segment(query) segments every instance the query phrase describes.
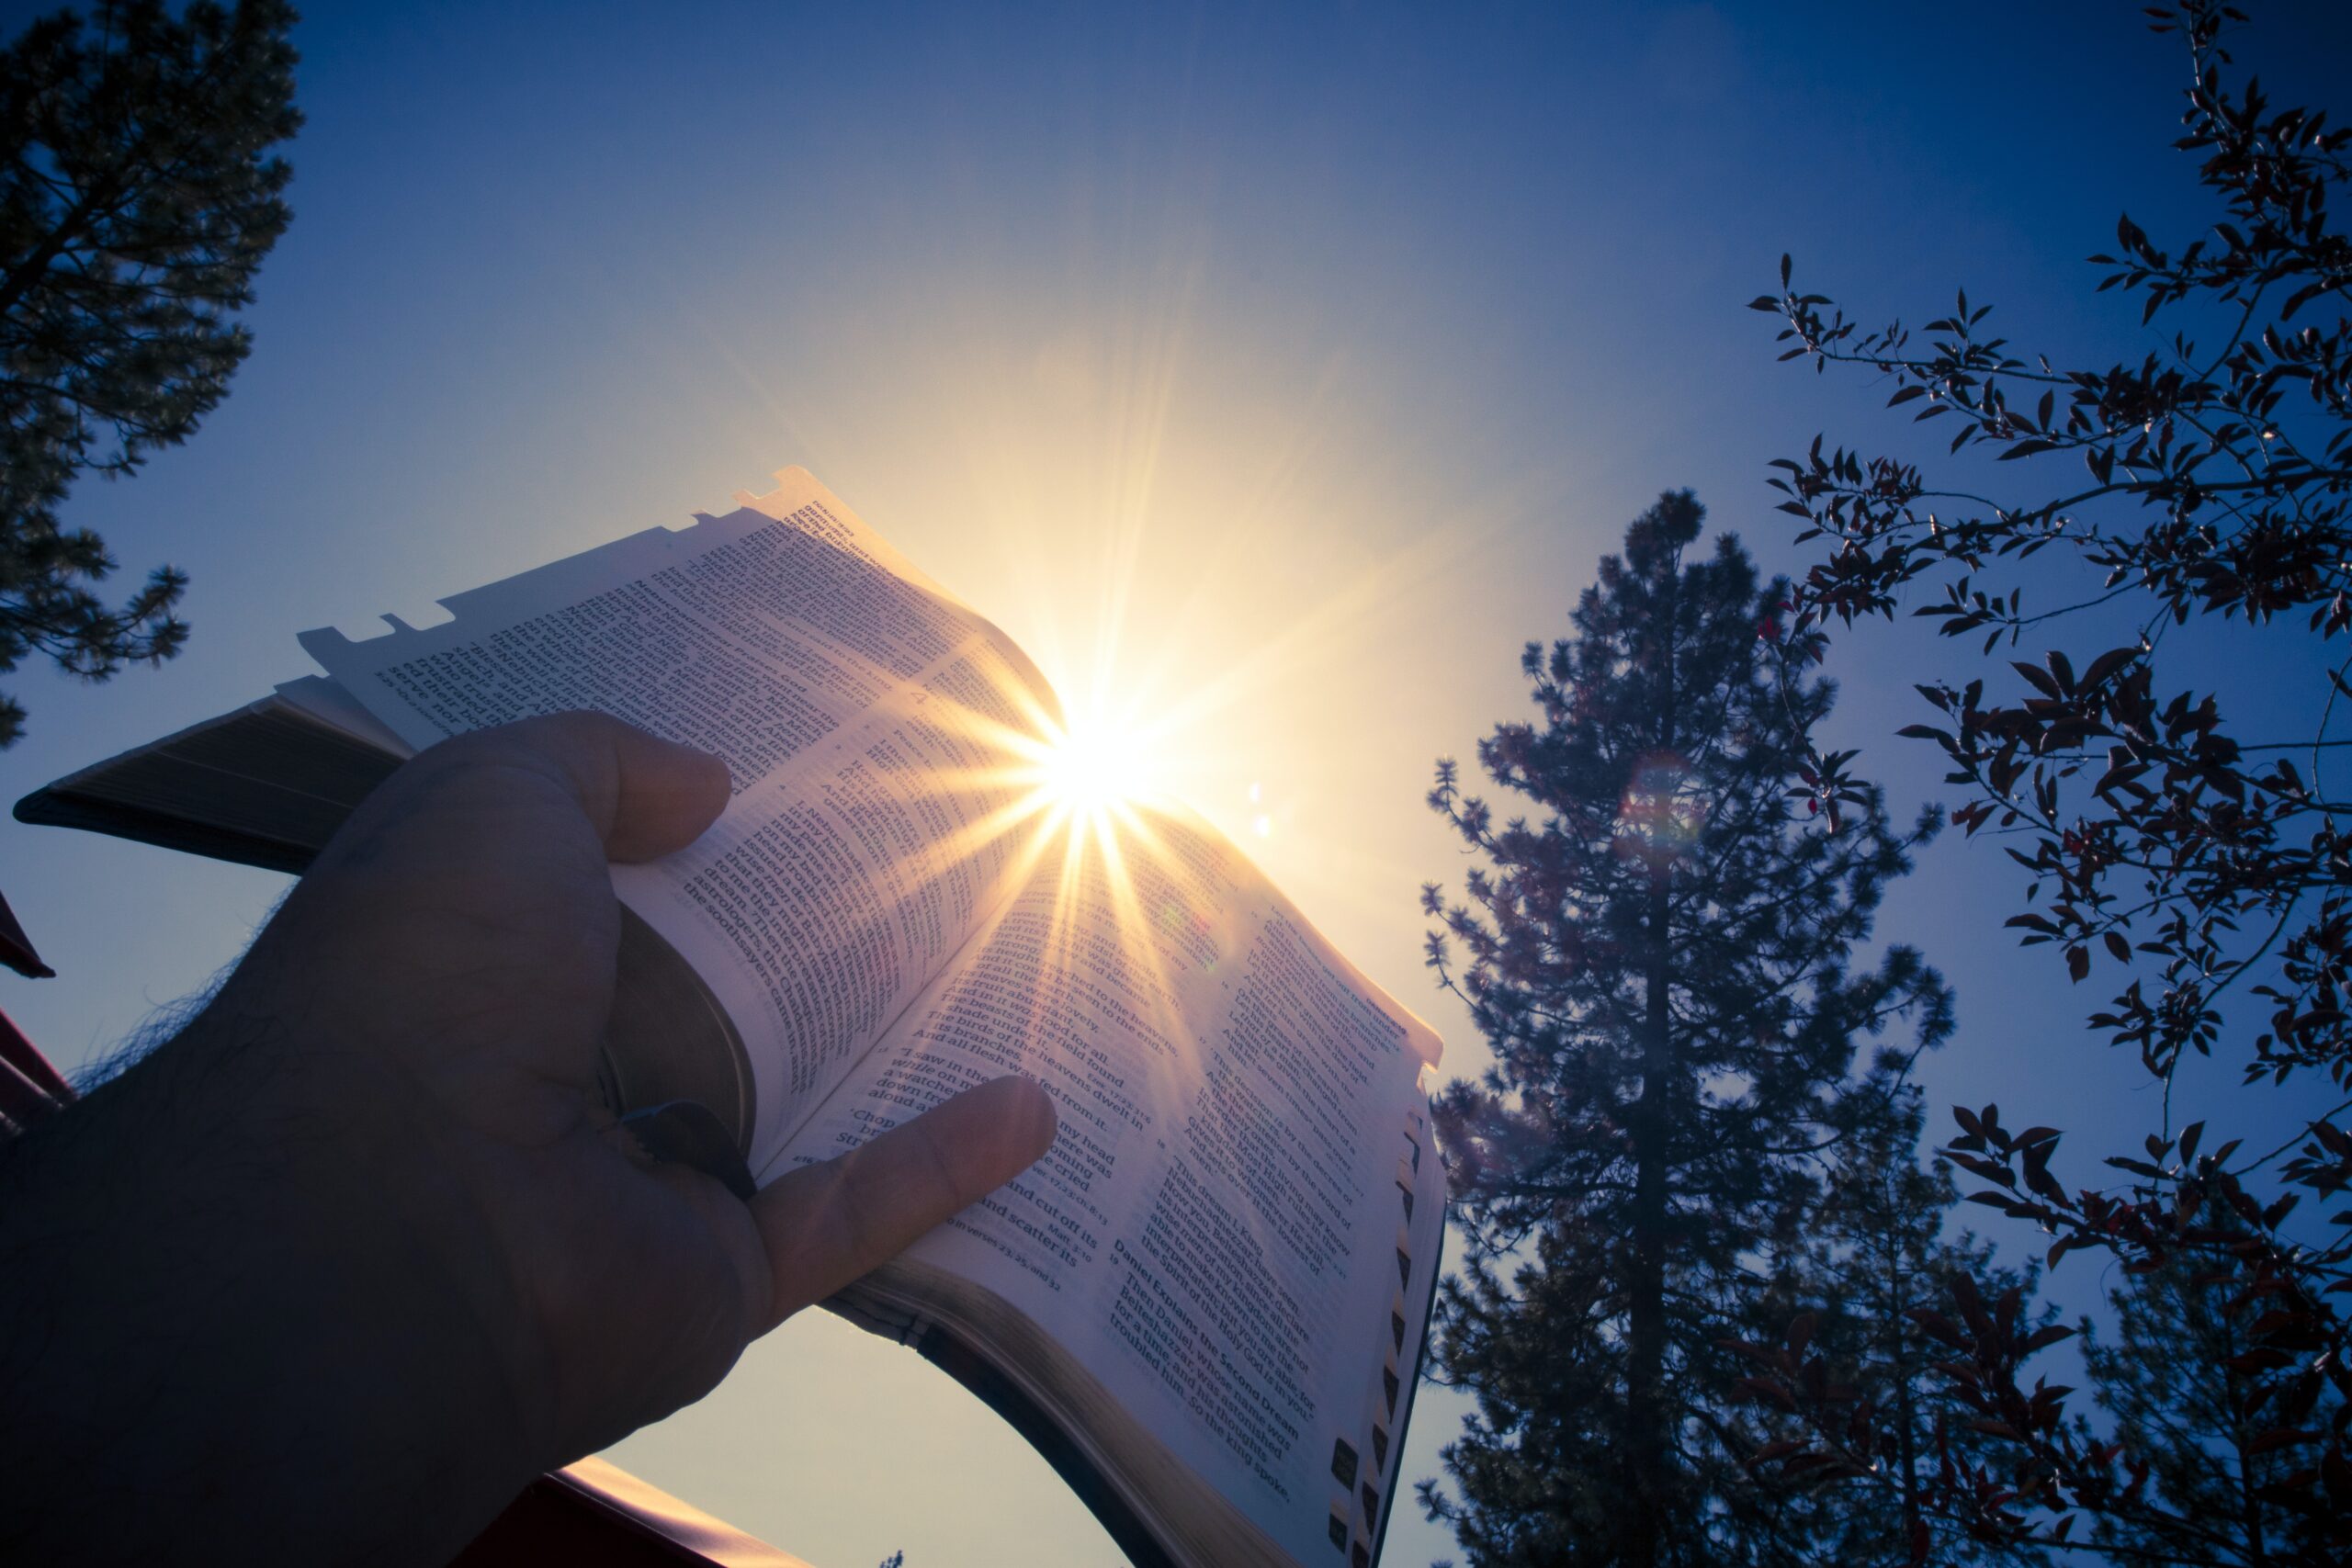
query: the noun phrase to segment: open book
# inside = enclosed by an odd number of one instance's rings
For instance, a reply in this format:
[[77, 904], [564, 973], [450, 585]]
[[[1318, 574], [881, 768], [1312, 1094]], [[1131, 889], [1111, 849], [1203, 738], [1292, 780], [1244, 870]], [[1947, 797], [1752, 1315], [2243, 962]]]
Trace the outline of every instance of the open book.
[[1124, 808], [1099, 818], [1051, 809], [1035, 778], [1060, 719], [1046, 681], [1003, 633], [926, 579], [801, 469], [770, 493], [677, 531], [656, 528], [446, 601], [451, 622], [356, 641], [322, 630], [300, 640], [328, 674], [60, 781], [17, 805], [20, 819], [90, 828], [248, 863], [298, 871], [396, 760], [447, 736], [540, 713], [593, 707], [727, 759], [734, 797], [701, 840], [661, 863], [612, 869], [627, 918], [605, 1089], [618, 1110], [692, 1098], [718, 1115], [758, 1179], [837, 1155], [971, 1085], [1012, 1072], [1035, 1078], [1056, 1100], [1060, 1131], [1043, 1161], [827, 1304], [863, 1325], [911, 1345], [989, 1401], [1046, 1456], [1138, 1563], [1368, 1565], [1391, 1510], [1441, 1249], [1444, 1191], [1427, 1113], [1436, 1036], [1343, 959], [1215, 828], [1180, 807]]

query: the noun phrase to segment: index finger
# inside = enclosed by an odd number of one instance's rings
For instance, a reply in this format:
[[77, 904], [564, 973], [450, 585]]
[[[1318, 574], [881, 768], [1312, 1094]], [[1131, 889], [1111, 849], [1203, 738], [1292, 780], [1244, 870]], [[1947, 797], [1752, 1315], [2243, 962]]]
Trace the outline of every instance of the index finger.
[[833, 1160], [797, 1169], [763, 1190], [751, 1205], [773, 1269], [772, 1318], [761, 1330], [826, 1297], [899, 1254], [930, 1230], [1036, 1163], [1051, 1144], [1056, 1127], [1055, 1109], [1043, 1089], [1023, 1077], [1006, 1077], [972, 1089]]

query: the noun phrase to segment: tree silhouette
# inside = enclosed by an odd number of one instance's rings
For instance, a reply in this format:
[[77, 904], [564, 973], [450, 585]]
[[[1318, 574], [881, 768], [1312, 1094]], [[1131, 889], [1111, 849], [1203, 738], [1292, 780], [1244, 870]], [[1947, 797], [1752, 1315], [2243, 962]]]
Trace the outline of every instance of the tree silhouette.
[[[1966, 799], [1951, 814], [1969, 836], [1996, 839], [2024, 874], [2023, 905], [2007, 924], [2059, 954], [2077, 983], [2111, 965], [2122, 987], [2087, 1022], [2165, 1084], [2165, 1125], [2107, 1162], [2121, 1184], [2070, 1187], [2053, 1169], [2059, 1129], [2005, 1125], [1997, 1107], [1958, 1111], [1951, 1160], [1987, 1185], [1973, 1196], [2039, 1229], [2052, 1264], [2078, 1248], [2105, 1250], [2135, 1274], [2183, 1270], [2218, 1292], [2246, 1337], [2228, 1386], [2229, 1418], [2201, 1440], [2295, 1456], [2264, 1472], [2257, 1506], [2302, 1522], [2265, 1547], [2267, 1562], [2338, 1562], [2352, 1551], [2352, 1142], [2341, 1103], [2285, 1145], [2261, 1151], [2204, 1137], [2207, 1116], [2174, 1081], [2185, 1055], [2232, 1053], [2248, 1085], [2352, 1088], [2352, 806], [2330, 789], [2352, 615], [2352, 254], [2328, 200], [2352, 179], [2352, 131], [2233, 83], [2225, 32], [2245, 16], [2216, 0], [2148, 8], [2156, 31], [2186, 41], [2190, 69], [2180, 147], [2222, 209], [2206, 234], [2173, 250], [2124, 216], [2097, 288], [2139, 297], [2143, 327], [2171, 312], [2169, 338], [2110, 365], [2065, 367], [1993, 335], [1968, 297], [1921, 330], [1862, 330], [1823, 295], [1796, 292], [1784, 256], [1781, 289], [1753, 304], [1783, 319], [1784, 357], [1865, 367], [1893, 383], [1888, 400], [1988, 461], [1978, 478], [1930, 478], [1916, 462], [1824, 445], [1776, 464], [1778, 485], [1818, 557], [1790, 594], [1786, 660], [1794, 676], [1857, 620], [1893, 615], [1900, 595], [1980, 653], [2130, 615], [2137, 632], [2044, 649], [2042, 658], [1919, 687], [1932, 711], [1905, 733], [1939, 749]], [[1950, 1391], [1973, 1426], [2008, 1445], [1997, 1462], [1958, 1460], [1939, 1474], [1928, 1502], [1987, 1540], [2087, 1546], [2138, 1562], [2165, 1495], [2127, 1420], [2120, 1442], [2095, 1433], [2057, 1386], [2020, 1383], [2026, 1359], [2065, 1330], [2030, 1325], [1996, 1301], [1944, 1320]], [[2298, 713], [2285, 731], [2249, 737], [2233, 727], [2216, 692], [2158, 684], [2167, 637], [2193, 621], [2236, 622], [2263, 669], [2263, 705]], [[1819, 1441], [1793, 1461], [1868, 1452], [1838, 1412], [1820, 1408]], [[2218, 1538], [2175, 1550], [2174, 1562], [2253, 1562]], [[1849, 755], [1818, 760], [1823, 790], [1850, 789]], [[2155, 1314], [2134, 1333], [2187, 1323]]]
[[[2109, 1296], [2116, 1315], [2111, 1334], [2086, 1325], [2083, 1355], [2098, 1404], [2113, 1419], [2115, 1439], [2149, 1470], [2145, 1506], [2117, 1508], [2097, 1520], [2096, 1539], [2125, 1551], [2184, 1561], [2216, 1560], [2252, 1565], [2293, 1557], [2312, 1548], [2309, 1520], [2278, 1499], [2293, 1496], [2290, 1476], [2310, 1461], [2302, 1445], [2266, 1443], [2263, 1422], [2249, 1406], [2245, 1361], [2264, 1337], [2256, 1328], [2267, 1306], [2239, 1292], [2233, 1280], [2188, 1257], [2176, 1257], [2161, 1268], [2130, 1278]], [[2223, 1231], [2241, 1230], [2226, 1208], [2206, 1214], [2205, 1223]]]
[[[1991, 1245], [1965, 1233], [1947, 1239], [1942, 1231], [1958, 1193], [1946, 1161], [1921, 1167], [1917, 1153], [1926, 1117], [1917, 1089], [1880, 1082], [1848, 1097], [1850, 1122], [1828, 1154], [1817, 1197], [1779, 1254], [1780, 1268], [1756, 1316], [1771, 1330], [1774, 1344], [1742, 1348], [1762, 1375], [1750, 1380], [1770, 1434], [1754, 1461], [1790, 1488], [1819, 1561], [1860, 1567], [1922, 1562], [2037, 1562], [2040, 1554], [1973, 1540], [1937, 1515], [1928, 1504], [1944, 1455], [1980, 1460], [1995, 1446], [1987, 1436], [1952, 1419], [1936, 1368], [1946, 1349], [1918, 1321], [1946, 1316], [1959, 1299], [2015, 1299], [2030, 1315], [2035, 1274], [1997, 1265]], [[1780, 1390], [1809, 1387], [1817, 1404], [1843, 1408], [1852, 1442], [1870, 1458], [1811, 1451], [1810, 1461], [1780, 1461], [1813, 1450], [1805, 1425]]]
[[[300, 125], [292, 99], [291, 9], [280, 0], [241, 0], [233, 11], [196, 0], [175, 19], [158, 0], [104, 4], [91, 22], [66, 12], [37, 21], [0, 54], [0, 672], [39, 654], [85, 679], [104, 680], [130, 661], [159, 662], [180, 650], [187, 627], [175, 615], [187, 579], [164, 566], [121, 604], [107, 605], [94, 590], [117, 565], [96, 533], [62, 525], [56, 511], [80, 474], [129, 474], [154, 449], [183, 442], [220, 400], [250, 345], [250, 333], [230, 318], [252, 299], [252, 278], [290, 217], [281, 195], [290, 170], [268, 151]], [[0, 694], [0, 747], [22, 735], [23, 706]]]
[[1759, 636], [1788, 587], [1764, 587], [1735, 537], [1722, 536], [1709, 558], [1684, 564], [1704, 514], [1686, 491], [1667, 494], [1636, 522], [1573, 613], [1574, 636], [1523, 656], [1541, 722], [1500, 724], [1478, 748], [1485, 772], [1539, 815], [1506, 819], [1462, 788], [1453, 762], [1441, 762], [1431, 802], [1483, 861], [1454, 906], [1430, 886], [1430, 963], [1466, 1003], [1497, 1057], [1484, 1082], [1450, 1089], [1438, 1113], [1467, 1261], [1442, 1293], [1435, 1346], [1442, 1378], [1476, 1391], [1481, 1411], [1445, 1454], [1453, 1491], [1424, 1483], [1424, 1506], [1453, 1526], [1473, 1562], [1734, 1562], [1771, 1557], [1780, 1508], [1745, 1477], [1756, 1433], [1737, 1390], [1740, 1359], [1719, 1342], [1750, 1326], [1762, 1249], [1809, 1201], [1817, 1161], [1850, 1120], [1848, 1082], [1860, 1041], [1906, 1019], [1911, 1029], [1889, 1072], [1950, 1030], [1950, 1000], [1939, 977], [1909, 948], [1892, 948], [1874, 970], [1849, 971], [1883, 891], [1936, 822], [1896, 833], [1875, 791], [1855, 785], [1817, 804], [1832, 830], [1804, 831], [1808, 738], [1834, 699], [1826, 681], [1773, 683]]

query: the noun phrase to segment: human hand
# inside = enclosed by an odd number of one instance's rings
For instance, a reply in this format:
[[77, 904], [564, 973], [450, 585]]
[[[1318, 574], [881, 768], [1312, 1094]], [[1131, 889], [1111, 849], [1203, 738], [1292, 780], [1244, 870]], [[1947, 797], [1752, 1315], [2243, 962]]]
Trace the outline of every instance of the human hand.
[[[701, 834], [728, 798], [724, 764], [595, 715], [568, 715], [474, 734], [424, 752], [373, 794], [318, 861], [195, 1025], [122, 1080], [163, 1084], [201, 1138], [164, 1208], [181, 1279], [232, 1304], [175, 1376], [220, 1391], [210, 1424], [248, 1435], [237, 1472], [333, 1500], [334, 1483], [302, 1467], [376, 1468], [390, 1533], [424, 1557], [460, 1546], [532, 1474], [599, 1448], [707, 1392], [752, 1337], [864, 1273], [1041, 1156], [1055, 1125], [1044, 1091], [1018, 1078], [981, 1087], [829, 1164], [795, 1170], [744, 1204], [707, 1175], [636, 1159], [596, 1099], [595, 1054], [611, 1004], [620, 919], [605, 865], [670, 853]], [[201, 1340], [203, 1310], [181, 1303], [182, 1337]], [[328, 1435], [332, 1460], [301, 1452], [303, 1433]], [[60, 1122], [103, 1111], [105, 1091]]]

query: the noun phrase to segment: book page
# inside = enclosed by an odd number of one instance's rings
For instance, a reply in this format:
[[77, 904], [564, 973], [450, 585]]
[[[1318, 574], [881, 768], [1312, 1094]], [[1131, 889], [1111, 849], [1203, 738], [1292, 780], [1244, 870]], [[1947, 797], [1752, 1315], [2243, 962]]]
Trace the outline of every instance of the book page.
[[993, 1291], [1069, 1350], [1139, 1422], [1302, 1562], [1342, 1561], [1374, 1541], [1434, 1271], [1442, 1202], [1422, 1082], [1441, 1049], [1434, 1034], [1350, 967], [1212, 827], [1188, 815], [1136, 812], [1108, 840], [1081, 829], [1043, 844], [1017, 889], [965, 953], [906, 1012], [784, 1153], [795, 1164], [830, 1158], [979, 1081], [1017, 1071], [1046, 1086], [1061, 1121], [1054, 1147], [1039, 1166], [918, 1243], [908, 1256]]
[[455, 619], [436, 626], [356, 642], [331, 630], [304, 633], [302, 644], [352, 697], [410, 747], [536, 715], [592, 708], [726, 759], [734, 794], [721, 818], [696, 844], [653, 865], [614, 867], [616, 892], [700, 973], [741, 1033], [756, 1081], [752, 1159], [756, 1169], [969, 935], [1006, 887], [1022, 835], [1023, 761], [1057, 719], [1051, 690], [1003, 634], [924, 578], [803, 471], [792, 469], [773, 493], [677, 532], [656, 528], [443, 602]]

